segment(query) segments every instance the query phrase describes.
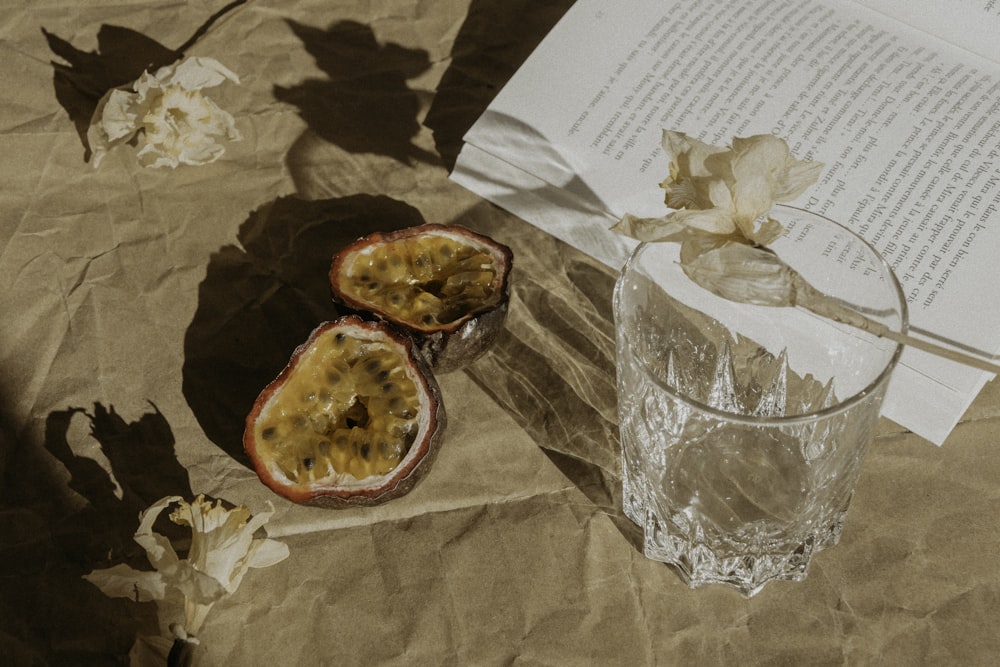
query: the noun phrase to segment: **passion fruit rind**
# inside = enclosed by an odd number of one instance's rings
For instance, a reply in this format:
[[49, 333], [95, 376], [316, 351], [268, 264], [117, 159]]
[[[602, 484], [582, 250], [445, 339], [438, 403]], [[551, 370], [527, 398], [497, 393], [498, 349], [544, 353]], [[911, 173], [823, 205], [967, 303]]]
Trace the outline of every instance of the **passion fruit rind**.
[[319, 325], [295, 351], [286, 367], [261, 393], [247, 418], [243, 441], [245, 449], [261, 481], [279, 495], [299, 504], [336, 508], [376, 505], [408, 493], [429, 469], [439, 449], [447, 422], [440, 389], [426, 360], [415, 349], [412, 340], [385, 323], [350, 315]]
[[491, 310], [481, 312], [474, 317], [464, 322], [457, 330], [449, 332], [419, 333], [410, 331], [420, 352], [436, 372], [445, 373], [460, 369], [483, 355], [492, 346], [502, 329], [508, 310], [508, 300], [504, 301]]
[[334, 256], [330, 272], [331, 289], [335, 300], [350, 309], [390, 322], [414, 338], [420, 350], [436, 372], [447, 372], [461, 367], [482, 355], [493, 343], [502, 327], [508, 310], [513, 253], [509, 247], [459, 225], [425, 224], [391, 232], [377, 232], [356, 240]]

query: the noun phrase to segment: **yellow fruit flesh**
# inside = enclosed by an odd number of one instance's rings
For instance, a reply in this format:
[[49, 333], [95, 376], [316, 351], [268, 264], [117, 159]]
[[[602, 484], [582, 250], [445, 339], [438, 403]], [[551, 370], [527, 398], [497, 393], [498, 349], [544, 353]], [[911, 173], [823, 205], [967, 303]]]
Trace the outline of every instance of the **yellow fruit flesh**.
[[346, 271], [348, 282], [341, 287], [352, 297], [392, 315], [395, 319], [419, 328], [429, 328], [454, 322], [488, 304], [496, 289], [497, 267], [490, 251], [445, 236], [435, 235], [420, 235], [377, 246], [369, 252], [356, 253]]
[[299, 358], [286, 379], [268, 402], [254, 426], [259, 456], [274, 463], [292, 483], [304, 485], [327, 481], [345, 483], [341, 475], [348, 474], [359, 480], [375, 475], [384, 475], [396, 468], [415, 440], [419, 426], [417, 419], [420, 408], [417, 386], [404, 369], [405, 359], [387, 342], [359, 338], [335, 329], [323, 333]]

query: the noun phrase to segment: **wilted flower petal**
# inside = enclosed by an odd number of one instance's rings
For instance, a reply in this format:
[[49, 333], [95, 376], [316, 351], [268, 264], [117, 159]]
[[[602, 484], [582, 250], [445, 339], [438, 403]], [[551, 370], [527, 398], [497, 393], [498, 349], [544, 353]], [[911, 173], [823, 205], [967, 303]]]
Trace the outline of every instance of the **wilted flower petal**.
[[794, 306], [796, 299], [796, 286], [795, 273], [769, 249], [721, 240], [717, 242], [703, 242], [699, 239], [690, 239], [681, 246], [681, 266], [686, 275], [696, 283], [720, 297], [736, 302], [767, 306]]
[[105, 105], [102, 111], [103, 129], [109, 141], [116, 141], [133, 133], [138, 120], [138, 115], [131, 102], [131, 95], [125, 91], [116, 89], [109, 92], [105, 101]]
[[611, 230], [643, 242], [679, 240], [680, 236], [686, 233], [686, 229], [684, 225], [675, 220], [667, 220], [663, 217], [655, 218], [639, 218], [630, 214], [625, 214]]
[[94, 571], [84, 576], [86, 580], [97, 586], [106, 595], [110, 597], [128, 597], [140, 602], [154, 600], [159, 600], [165, 597], [167, 584], [162, 575], [156, 571], [140, 571], [122, 563], [106, 569]]
[[671, 168], [677, 172], [674, 177], [680, 175], [686, 178], [711, 177], [719, 177], [718, 167], [713, 169], [709, 167], [709, 162], [712, 156], [729, 152], [727, 148], [714, 146], [680, 132], [669, 130], [663, 130], [661, 145], [672, 159]]
[[768, 213], [775, 203], [790, 201], [800, 194], [817, 179], [822, 168], [822, 163], [800, 161], [792, 157], [785, 141], [772, 135], [758, 135], [748, 138], [734, 138], [732, 167], [733, 181], [732, 195], [736, 224], [747, 238], [755, 241], [755, 223]]
[[134, 540], [146, 550], [148, 560], [158, 570], [163, 570], [176, 564], [179, 559], [169, 540], [165, 537], [153, 531], [153, 526], [160, 513], [172, 503], [184, 502], [180, 496], [168, 496], [156, 502], [140, 514], [140, 524], [134, 536]]
[[228, 80], [238, 84], [240, 82], [238, 76], [219, 62], [211, 58], [192, 57], [184, 60], [174, 65], [159, 69], [156, 74], [156, 79], [164, 86], [178, 86], [186, 90], [198, 90], [219, 85]]
[[821, 162], [798, 160], [792, 156], [786, 142], [772, 135], [758, 135], [748, 138], [733, 138], [733, 151], [739, 156], [734, 164], [734, 177], [737, 183], [743, 178], [747, 178], [753, 173], [764, 175], [774, 203], [791, 201], [800, 195], [817, 180], [824, 166]]

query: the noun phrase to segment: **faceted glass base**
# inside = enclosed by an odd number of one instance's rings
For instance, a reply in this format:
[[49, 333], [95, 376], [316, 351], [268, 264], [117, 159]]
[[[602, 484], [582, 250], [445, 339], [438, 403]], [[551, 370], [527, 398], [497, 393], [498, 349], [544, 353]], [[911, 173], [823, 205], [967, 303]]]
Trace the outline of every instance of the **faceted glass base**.
[[743, 546], [733, 552], [737, 555], [729, 555], [717, 544], [710, 548], [699, 538], [698, 528], [682, 514], [672, 515], [662, 523], [653, 512], [645, 512], [644, 533], [644, 555], [648, 558], [673, 565], [686, 583], [692, 588], [710, 584], [723, 584], [734, 587], [747, 597], [753, 596], [769, 582], [778, 580], [801, 581], [806, 578], [811, 558], [816, 551], [836, 545], [839, 540], [847, 511], [839, 514], [832, 523], [816, 533], [806, 535], [797, 545], [781, 541], [772, 543], [769, 548], [749, 554]]

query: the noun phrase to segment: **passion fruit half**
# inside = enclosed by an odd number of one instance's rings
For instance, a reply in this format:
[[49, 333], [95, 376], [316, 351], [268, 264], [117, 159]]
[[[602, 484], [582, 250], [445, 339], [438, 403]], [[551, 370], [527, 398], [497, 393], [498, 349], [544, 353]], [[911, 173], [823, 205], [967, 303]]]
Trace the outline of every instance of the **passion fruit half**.
[[439, 387], [425, 360], [415, 351], [411, 340], [385, 324], [350, 315], [316, 327], [306, 342], [297, 348], [282, 373], [262, 391], [247, 418], [243, 445], [260, 479], [275, 492], [297, 503], [337, 508], [358, 505], [374, 505], [407, 493], [428, 469], [442, 439], [446, 420]]
[[459, 368], [482, 355], [493, 342], [502, 328], [509, 304], [509, 281], [513, 255], [510, 248], [488, 237], [456, 225], [426, 224], [392, 232], [377, 232], [361, 238], [334, 255], [330, 272], [330, 281], [334, 299], [352, 310], [366, 312], [391, 323], [411, 335], [436, 372], [445, 372]]

